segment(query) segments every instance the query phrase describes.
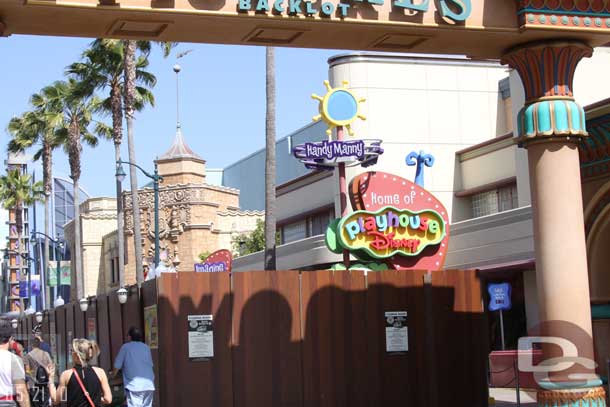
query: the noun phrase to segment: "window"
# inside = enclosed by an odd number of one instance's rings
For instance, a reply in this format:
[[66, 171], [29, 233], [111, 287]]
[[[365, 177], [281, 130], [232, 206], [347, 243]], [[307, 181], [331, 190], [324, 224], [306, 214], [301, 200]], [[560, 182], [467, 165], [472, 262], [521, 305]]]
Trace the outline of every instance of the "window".
[[326, 229], [331, 220], [331, 212], [330, 211], [326, 212], [311, 216], [308, 220], [309, 220], [309, 225], [308, 236], [314, 236], [324, 234], [326, 233]]
[[112, 258], [110, 263], [111, 269], [111, 284], [115, 284], [119, 282], [119, 258], [117, 257], [113, 257], [115, 258]]
[[287, 243], [306, 238], [307, 236], [307, 229], [305, 220], [301, 220], [296, 222], [285, 225], [282, 228], [282, 244]]
[[472, 196], [472, 210], [474, 218], [489, 215], [500, 212], [516, 208], [518, 207], [518, 203], [517, 188], [515, 184], [479, 193]]
[[284, 225], [279, 228], [281, 233], [281, 243], [284, 244], [303, 239], [309, 237], [324, 234], [328, 225], [333, 218], [334, 211], [329, 209], [307, 216], [305, 216], [301, 219]]

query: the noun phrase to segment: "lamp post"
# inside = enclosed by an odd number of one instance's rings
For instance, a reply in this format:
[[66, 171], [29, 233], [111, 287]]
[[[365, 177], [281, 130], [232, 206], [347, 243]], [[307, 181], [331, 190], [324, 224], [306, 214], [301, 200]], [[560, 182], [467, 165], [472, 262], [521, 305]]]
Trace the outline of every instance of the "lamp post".
[[53, 304], [54, 308], [64, 305], [64, 301], [61, 297], [59, 289], [60, 287], [60, 271], [61, 253], [64, 248], [64, 242], [58, 238], [54, 239], [44, 233], [36, 231], [31, 234], [38, 234], [43, 236], [52, 241], [55, 247], [56, 255], [57, 268], [56, 272], [57, 276], [56, 285], [56, 298]]
[[[154, 226], [155, 232], [154, 236], [155, 252], [155, 258], [154, 262], [155, 270], [159, 263], [159, 183], [163, 178], [158, 173], [158, 166], [155, 160], [154, 165], [154, 172], [152, 175], [136, 164], [128, 161], [123, 161], [120, 159], [116, 161], [116, 171], [115, 175], [117, 180], [121, 182], [126, 178], [126, 174], [121, 164], [125, 164], [133, 166], [137, 168], [147, 177], [153, 180], [154, 204]], [[132, 207], [132, 211], [137, 209]]]

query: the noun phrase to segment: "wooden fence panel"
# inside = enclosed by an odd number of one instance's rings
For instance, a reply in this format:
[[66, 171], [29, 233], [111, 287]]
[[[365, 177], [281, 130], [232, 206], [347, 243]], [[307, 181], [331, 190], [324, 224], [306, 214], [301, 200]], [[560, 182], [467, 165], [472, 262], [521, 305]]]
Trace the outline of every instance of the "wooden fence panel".
[[27, 315], [25, 319], [25, 329], [24, 338], [25, 347], [26, 351], [29, 351], [31, 347], [31, 337], [33, 325], [33, 320], [34, 316], [33, 314], [31, 315]]
[[45, 320], [43, 324], [43, 330], [46, 322], [46, 332], [48, 336], [42, 338], [49, 344], [51, 356], [54, 362], [58, 364], [58, 337], [56, 327], [57, 326], [56, 319], [56, 309], [48, 310]]
[[[144, 334], [148, 345], [150, 346], [155, 376], [155, 385], [156, 391], [153, 405], [156, 407], [160, 406], [160, 394], [165, 390], [160, 384], [159, 345], [159, 324], [157, 299], [157, 279], [146, 281], [142, 286], [141, 296], [143, 315]], [[150, 329], [151, 332], [147, 334]]]
[[60, 369], [56, 369], [60, 372], [66, 369], [66, 351], [67, 347], [66, 342], [66, 305], [64, 305], [55, 309], [56, 327], [56, 338], [57, 358]]
[[78, 305], [72, 302], [65, 305], [66, 312], [65, 323], [66, 347], [66, 363], [68, 368], [72, 366], [72, 341], [75, 337], [75, 328], [74, 319], [75, 309]]
[[368, 390], [368, 375], [366, 366], [367, 334], [365, 317], [366, 313], [366, 285], [364, 273], [360, 271], [318, 271], [301, 273], [301, 308], [303, 313], [302, 322], [304, 332], [303, 355], [304, 406], [366, 406]]
[[233, 273], [233, 369], [235, 405], [239, 407], [256, 406], [302, 406], [301, 343], [301, 328], [299, 294], [299, 271], [256, 271], [245, 273]]
[[[101, 294], [97, 296], [96, 307], [97, 333], [98, 343], [101, 351], [99, 359], [99, 366], [107, 371], [111, 370], [111, 346], [110, 331], [108, 307], [108, 294]], [[109, 294], [114, 296], [114, 293]]]
[[17, 331], [18, 339], [23, 341], [25, 339], [26, 325], [26, 321], [24, 318], [20, 318], [19, 321]]
[[108, 306], [110, 342], [110, 357], [112, 362], [114, 361], [123, 343], [125, 338], [122, 327], [122, 318], [121, 305], [115, 292], [108, 293]]
[[81, 311], [80, 306], [77, 301], [74, 305], [74, 338], [86, 338], [85, 313]]
[[480, 283], [474, 270], [446, 270], [432, 273], [432, 310], [430, 314], [434, 323], [434, 353], [436, 360], [435, 366], [438, 373], [437, 388], [429, 388], [433, 392], [437, 392], [439, 396], [438, 405], [454, 404], [458, 405], [487, 406], [487, 360], [489, 349], [486, 318], [482, 308]]
[[[368, 406], [387, 406], [398, 405], [411, 406], [426, 405], [426, 392], [422, 390], [427, 382], [424, 359], [424, 355], [430, 351], [426, 344], [423, 280], [424, 271], [398, 271], [391, 270], [380, 272], [369, 272], [367, 276], [368, 287], [366, 297], [367, 312], [366, 317], [367, 327], [364, 333], [368, 344], [369, 397]], [[398, 311], [407, 311], [408, 352], [403, 353], [388, 353], [386, 347], [386, 312], [395, 312]]]
[[130, 292], [126, 303], [122, 305], [121, 309], [122, 313], [122, 327], [124, 340], [126, 340], [129, 329], [132, 327], [143, 329], [142, 318], [142, 310], [140, 300], [138, 293], [137, 286], [133, 286], [128, 288]]
[[[231, 361], [231, 318], [230, 273], [205, 273], [181, 272], [179, 276], [168, 273], [163, 273], [158, 282], [159, 298], [158, 307], [160, 352], [159, 356], [160, 370], [160, 381], [163, 385], [163, 390], [160, 394], [162, 406], [187, 406], [192, 405], [233, 407], [233, 395]], [[214, 357], [206, 361], [191, 361], [188, 357], [188, 315], [201, 315], [208, 314], [213, 315]]]

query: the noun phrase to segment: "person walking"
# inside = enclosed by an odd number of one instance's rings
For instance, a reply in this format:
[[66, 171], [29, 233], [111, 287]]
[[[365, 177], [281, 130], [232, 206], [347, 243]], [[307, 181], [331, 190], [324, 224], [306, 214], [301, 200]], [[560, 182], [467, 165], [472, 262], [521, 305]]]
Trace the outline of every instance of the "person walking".
[[142, 331], [139, 328], [131, 327], [128, 332], [128, 342], [121, 347], [114, 363], [113, 378], [117, 375], [119, 370], [122, 370], [127, 402], [128, 407], [152, 407], [155, 387], [154, 384], [154, 376], [152, 356], [149, 346], [144, 343]]
[[[61, 375], [57, 389], [53, 380], [49, 380], [49, 387], [52, 403], [55, 405], [66, 400], [66, 407], [99, 407], [110, 404], [112, 400], [112, 396], [107, 376], [103, 369], [89, 366], [90, 361], [98, 356], [100, 352], [96, 342], [85, 339], [74, 339], [72, 343], [72, 359], [74, 363], [74, 368], [63, 371]], [[51, 363], [48, 367], [48, 373], [49, 377], [54, 377], [55, 371], [55, 366]]]
[[49, 378], [46, 370], [49, 365], [53, 363], [49, 353], [41, 349], [41, 341], [39, 337], [32, 338], [32, 350], [25, 355], [23, 359], [32, 406], [48, 406], [49, 396], [47, 389], [49, 381], [55, 378]]
[[18, 402], [20, 407], [30, 407], [30, 400], [25, 380], [25, 371], [21, 359], [13, 353], [9, 351], [13, 345], [13, 328], [6, 322], [0, 324], [0, 407], [16, 407]]

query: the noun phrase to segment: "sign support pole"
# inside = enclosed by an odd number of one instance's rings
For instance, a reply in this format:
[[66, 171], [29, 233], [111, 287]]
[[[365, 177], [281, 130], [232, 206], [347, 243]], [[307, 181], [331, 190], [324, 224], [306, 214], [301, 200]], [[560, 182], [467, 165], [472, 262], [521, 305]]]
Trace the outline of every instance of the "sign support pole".
[[503, 317], [503, 313], [502, 309], [499, 310], [500, 320], [501, 338], [501, 342], [502, 350], [505, 350], [505, 345], [504, 328]]
[[[347, 214], [347, 189], [346, 178], [345, 163], [341, 162], [338, 167], [339, 171], [339, 181], [340, 201], [341, 217], [345, 217]], [[349, 252], [346, 248], [343, 251], [343, 262], [347, 270], [350, 266], [350, 259]], [[343, 126], [337, 126], [336, 132], [338, 141], [343, 141]]]

